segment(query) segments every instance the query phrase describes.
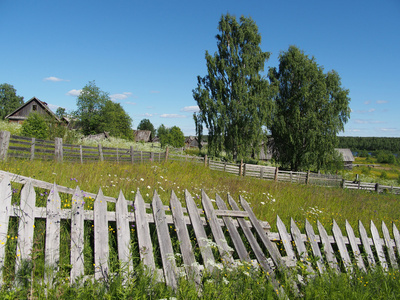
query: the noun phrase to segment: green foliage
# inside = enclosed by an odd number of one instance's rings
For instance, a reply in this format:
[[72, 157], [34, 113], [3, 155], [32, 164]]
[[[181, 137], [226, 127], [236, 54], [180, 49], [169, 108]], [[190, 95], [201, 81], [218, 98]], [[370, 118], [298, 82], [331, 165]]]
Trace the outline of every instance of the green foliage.
[[131, 123], [132, 121], [129, 115], [127, 114], [119, 103], [115, 103], [110, 100], [108, 93], [101, 91], [99, 87], [96, 86], [94, 81], [91, 81], [83, 88], [80, 94], [77, 98], [77, 110], [73, 113], [79, 121], [79, 124], [84, 135], [97, 134], [106, 131], [115, 136], [130, 139], [132, 139]]
[[5, 83], [1, 84], [0, 85], [0, 120], [3, 120], [7, 115], [11, 113], [18, 108], [24, 103], [23, 98], [22, 96], [17, 96], [16, 94], [16, 90], [12, 85]]
[[377, 162], [382, 163], [395, 164], [396, 162], [396, 158], [393, 154], [388, 151], [387, 151], [379, 150], [381, 151], [377, 151], [374, 156], [377, 158]]
[[359, 151], [358, 156], [361, 157], [369, 157], [370, 156], [367, 150], [364, 149], [364, 150]]
[[162, 147], [171, 146], [177, 148], [183, 147], [184, 145], [185, 138], [183, 133], [179, 127], [175, 126], [171, 127], [173, 128], [168, 128], [161, 124], [157, 130], [157, 134], [160, 140], [161, 146]]
[[30, 137], [34, 137], [40, 139], [47, 139], [49, 136], [49, 128], [46, 117], [36, 112], [34, 112], [29, 114], [28, 118], [23, 122], [21, 134], [24, 136]]
[[349, 148], [353, 151], [358, 150], [356, 149], [361, 149], [369, 151], [386, 150], [393, 153], [399, 151], [400, 147], [400, 137], [338, 137], [339, 141], [339, 148]]
[[292, 170], [320, 169], [327, 164], [326, 153], [332, 153], [337, 143], [337, 133], [342, 131], [350, 115], [348, 91], [342, 88], [339, 76], [334, 70], [324, 74], [323, 68], [316, 63], [314, 57], [310, 58], [302, 51], [294, 46], [290, 46], [288, 51], [281, 53], [279, 57], [279, 69], [273, 68], [269, 69], [269, 76], [271, 83], [278, 90], [275, 100], [275, 111], [272, 122], [271, 131], [274, 142], [274, 156], [281, 165]]
[[64, 109], [66, 108], [58, 107], [55, 114], [56, 114], [56, 116], [61, 120], [66, 114], [66, 110]]
[[153, 139], [155, 137], [156, 133], [156, 131], [153, 125], [150, 121], [149, 119], [142, 119], [137, 127], [138, 130], [146, 130], [151, 131], [151, 135], [150, 139]]
[[108, 131], [112, 137], [113, 136], [128, 139], [133, 139], [133, 133], [131, 127], [132, 120], [119, 103], [116, 103], [110, 100], [106, 100], [104, 107], [101, 110], [101, 114], [99, 128], [100, 132]]
[[11, 122], [2, 120], [0, 120], [0, 131], [8, 131], [13, 135], [21, 135], [22, 125], [15, 122]]
[[258, 32], [258, 28], [253, 20], [242, 16], [239, 23], [234, 16], [228, 14], [221, 17], [218, 28], [220, 33], [216, 36], [218, 51], [212, 56], [206, 51], [206, 62], [208, 73], [205, 77], [198, 76], [197, 88], [193, 90], [193, 96], [201, 110], [195, 117], [197, 136], [202, 134], [202, 122], [208, 129], [208, 151], [211, 156], [216, 156], [224, 150], [235, 159], [249, 156], [253, 150], [257, 152], [264, 134], [265, 126], [269, 125], [270, 113], [272, 109], [271, 91], [268, 87], [269, 83], [261, 74], [264, 70], [264, 65], [271, 53], [261, 51], [261, 36]]
[[386, 171], [383, 170], [380, 175], [380, 178], [383, 179], [388, 179], [388, 175]]

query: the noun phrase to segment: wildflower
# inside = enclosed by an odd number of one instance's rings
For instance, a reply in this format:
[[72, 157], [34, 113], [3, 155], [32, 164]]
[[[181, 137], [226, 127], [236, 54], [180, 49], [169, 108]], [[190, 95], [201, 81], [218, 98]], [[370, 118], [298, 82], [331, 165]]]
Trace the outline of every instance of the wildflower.
[[142, 178], [140, 178], [140, 181], [144, 181], [144, 179]]

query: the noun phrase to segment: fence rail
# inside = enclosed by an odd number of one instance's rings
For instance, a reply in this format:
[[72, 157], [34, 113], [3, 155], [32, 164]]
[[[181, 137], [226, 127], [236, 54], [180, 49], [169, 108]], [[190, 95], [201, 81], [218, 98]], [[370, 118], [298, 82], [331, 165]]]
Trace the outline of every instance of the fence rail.
[[[156, 274], [167, 284], [175, 288], [179, 277], [182, 272], [199, 284], [203, 269], [211, 269], [224, 265], [234, 267], [243, 262], [247, 262], [263, 269], [275, 287], [280, 289], [279, 283], [275, 279], [275, 269], [293, 272], [298, 261], [306, 266], [310, 274], [324, 273], [329, 268], [341, 272], [352, 272], [355, 267], [365, 272], [379, 264], [387, 271], [391, 268], [398, 268], [400, 244], [400, 234], [395, 224], [392, 225], [393, 237], [391, 237], [387, 225], [382, 220], [381, 227], [382, 237], [375, 225], [371, 220], [369, 234], [361, 221], [356, 232], [347, 221], [343, 232], [334, 219], [332, 228], [327, 229], [318, 221], [314, 226], [305, 219], [305, 231], [301, 232], [297, 223], [292, 218], [288, 227], [277, 217], [277, 232], [272, 232], [268, 223], [258, 220], [246, 200], [239, 196], [240, 206], [228, 193], [226, 202], [217, 193], [214, 201], [202, 190], [200, 208], [194, 201], [190, 193], [186, 189], [184, 197], [186, 209], [173, 191], [168, 206], [163, 204], [159, 196], [155, 190], [151, 203], [145, 203], [138, 189], [134, 201], [126, 199], [121, 191], [117, 199], [105, 196], [100, 189], [97, 194], [86, 193], [78, 188], [72, 189], [2, 171], [0, 177], [0, 240], [7, 240], [10, 218], [17, 218], [18, 228], [16, 255], [16, 273], [23, 259], [29, 259], [32, 254], [35, 219], [46, 219], [44, 256], [46, 268], [56, 268], [60, 257], [60, 220], [70, 220], [70, 258], [71, 268], [70, 275], [72, 283], [78, 277], [85, 274], [84, 267], [83, 242], [86, 234], [83, 225], [85, 220], [93, 221], [94, 242], [92, 251], [95, 265], [94, 274], [95, 279], [105, 279], [109, 272], [109, 222], [116, 222], [116, 236], [118, 248], [118, 259], [131, 269], [133, 256], [139, 256], [144, 265]], [[37, 195], [36, 187], [48, 189], [48, 197], [45, 207], [38, 207], [36, 203]], [[23, 184], [20, 194], [19, 205], [12, 203], [12, 182]], [[131, 225], [135, 225], [139, 253], [131, 253]], [[61, 205], [60, 193], [71, 194], [71, 207], [66, 208]], [[6, 244], [0, 243], [0, 273], [7, 259], [5, 254]], [[85, 209], [84, 202], [88, 195], [93, 195], [95, 199], [92, 209]], [[170, 237], [170, 227], [176, 229], [177, 241]], [[150, 233], [150, 224], [155, 224], [156, 240]], [[161, 255], [161, 270], [155, 263], [156, 255]], [[115, 202], [115, 209], [108, 211], [107, 202]], [[177, 255], [182, 256], [182, 264], [177, 264], [173, 258]], [[173, 242], [178, 242], [180, 249], [172, 249]], [[190, 232], [194, 233], [196, 242], [190, 239]], [[200, 253], [201, 259], [193, 255], [196, 251]], [[212, 246], [216, 244], [217, 252], [212, 251]], [[154, 247], [160, 250], [157, 254]]]
[[104, 147], [100, 144], [96, 147], [79, 145], [63, 144], [61, 138], [56, 138], [55, 141], [48, 141], [32, 138], [15, 136], [6, 131], [0, 131], [0, 161], [10, 157], [23, 158], [32, 160], [36, 159], [66, 161], [77, 161], [82, 163], [85, 161], [108, 161], [138, 163], [149, 162], [161, 162], [169, 160], [174, 161], [183, 161], [203, 164], [213, 170], [221, 171], [240, 176], [247, 176], [256, 177], [262, 179], [304, 184], [311, 184], [332, 187], [340, 187], [350, 189], [356, 189], [370, 191], [374, 191], [378, 193], [385, 192], [396, 194], [400, 194], [400, 187], [392, 186], [387, 186], [376, 183], [356, 182], [345, 180], [340, 176], [334, 175], [305, 172], [284, 171], [276, 167], [239, 163], [238, 164], [211, 160], [207, 156], [203, 157], [197, 157], [185, 155], [169, 154], [168, 148], [163, 152], [134, 151], [133, 146], [129, 148], [118, 148]]

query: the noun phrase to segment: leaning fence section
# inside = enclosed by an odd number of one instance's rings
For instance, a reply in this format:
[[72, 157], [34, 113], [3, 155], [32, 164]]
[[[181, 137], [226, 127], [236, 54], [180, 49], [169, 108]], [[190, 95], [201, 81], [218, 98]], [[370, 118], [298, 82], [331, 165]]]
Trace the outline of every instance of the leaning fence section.
[[[138, 190], [133, 200], [126, 199], [122, 192], [115, 198], [104, 195], [101, 189], [94, 195], [83, 191], [78, 187], [72, 189], [0, 171], [0, 240], [5, 242], [0, 243], [0, 274], [7, 259], [15, 259], [16, 273], [23, 260], [32, 258], [36, 219], [46, 219], [44, 256], [46, 268], [56, 268], [60, 258], [60, 225], [63, 220], [68, 220], [70, 235], [70, 276], [72, 282], [85, 273], [85, 259], [84, 252], [91, 251], [94, 258], [94, 278], [99, 280], [106, 279], [110, 271], [110, 222], [115, 222], [118, 258], [123, 265], [132, 270], [133, 257], [140, 257], [141, 262], [161, 280], [175, 289], [180, 276], [186, 276], [199, 284], [203, 271], [226, 267], [233, 268], [246, 262], [262, 269], [277, 289], [281, 288], [275, 277], [276, 270], [294, 273], [299, 272], [298, 264], [307, 269], [307, 276], [313, 276], [331, 269], [337, 272], [352, 272], [357, 268], [365, 273], [379, 265], [386, 271], [398, 268], [400, 244], [400, 235], [395, 223], [391, 225], [392, 236], [385, 222], [381, 221], [381, 231], [371, 220], [369, 233], [362, 222], [358, 222], [358, 228], [353, 228], [347, 221], [341, 229], [334, 219], [331, 227], [324, 226], [318, 221], [313, 224], [306, 219], [301, 232], [298, 222], [291, 219], [288, 227], [278, 216], [276, 226], [278, 232], [272, 232], [269, 223], [258, 220], [248, 202], [240, 196], [237, 202], [228, 194], [224, 200], [217, 193], [213, 199], [202, 190], [201, 203], [196, 203], [190, 193], [186, 190], [182, 199], [171, 193], [169, 205], [165, 205], [155, 190], [151, 203], [146, 203]], [[13, 218], [17, 220], [18, 227], [16, 256], [5, 255], [10, 222]], [[84, 249], [84, 240], [89, 233], [84, 230], [84, 223], [89, 220], [93, 223], [94, 240], [90, 249]], [[38, 207], [36, 187], [47, 188], [48, 197], [45, 206]], [[23, 184], [18, 201], [13, 200], [12, 182]], [[66, 207], [61, 200], [61, 193], [71, 194], [71, 203]], [[138, 243], [137, 253], [132, 253], [132, 227]], [[89, 194], [94, 196], [93, 207], [84, 206]], [[112, 203], [112, 210], [107, 203]], [[182, 257], [178, 263], [177, 256]]]

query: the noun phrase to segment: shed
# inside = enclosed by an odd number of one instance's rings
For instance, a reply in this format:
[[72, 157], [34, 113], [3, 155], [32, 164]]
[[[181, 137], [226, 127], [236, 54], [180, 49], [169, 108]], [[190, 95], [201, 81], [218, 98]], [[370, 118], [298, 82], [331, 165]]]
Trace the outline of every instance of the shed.
[[353, 163], [355, 160], [353, 155], [350, 149], [346, 148], [335, 148], [335, 150], [343, 156], [343, 161], [345, 170], [346, 169], [352, 169]]
[[36, 112], [45, 116], [49, 116], [55, 120], [60, 123], [63, 122], [69, 124], [68, 119], [63, 118], [63, 120], [61, 120], [51, 111], [46, 102], [44, 102], [35, 97], [33, 97], [17, 109], [5, 117], [9, 122], [13, 122], [21, 124], [26, 120], [31, 112]]
[[151, 131], [149, 130], [134, 130], [135, 141], [137, 142], [142, 141], [146, 142], [150, 142]]

